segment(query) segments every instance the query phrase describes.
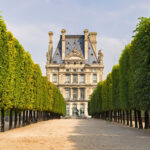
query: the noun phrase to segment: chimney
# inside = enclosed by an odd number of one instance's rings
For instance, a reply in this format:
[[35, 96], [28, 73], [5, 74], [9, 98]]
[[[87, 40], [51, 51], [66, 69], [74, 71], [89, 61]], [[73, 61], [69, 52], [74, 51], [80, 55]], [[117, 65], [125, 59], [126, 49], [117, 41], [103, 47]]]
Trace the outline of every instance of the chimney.
[[49, 33], [49, 46], [47, 54], [47, 63], [49, 64], [50, 63], [52, 59], [53, 47], [53, 32], [49, 32], [48, 35]]
[[100, 65], [103, 65], [103, 54], [100, 49], [98, 53], [98, 58]]
[[88, 29], [85, 29], [84, 32], [84, 49], [85, 59], [88, 59]]
[[103, 81], [103, 71], [104, 67], [103, 62], [103, 54], [100, 49], [98, 52], [98, 58], [100, 66], [100, 71], [101, 69], [100, 74], [100, 81]]
[[97, 57], [97, 41], [96, 40], [97, 32], [90, 32], [89, 34], [89, 38], [95, 52], [95, 53]]
[[62, 36], [62, 60], [65, 60], [65, 51], [66, 47], [65, 44], [66, 40], [65, 42], [65, 36], [66, 30], [64, 29], [61, 30]]

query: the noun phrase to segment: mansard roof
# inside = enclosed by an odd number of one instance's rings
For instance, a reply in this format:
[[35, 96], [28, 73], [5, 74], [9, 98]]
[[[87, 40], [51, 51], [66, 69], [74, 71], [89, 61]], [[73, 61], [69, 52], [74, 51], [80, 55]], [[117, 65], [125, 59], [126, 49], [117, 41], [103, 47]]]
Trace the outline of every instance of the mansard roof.
[[[66, 44], [65, 55], [66, 59], [68, 55], [75, 49], [77, 50], [82, 54], [83, 58], [85, 58], [84, 49], [84, 35], [65, 35]], [[57, 47], [55, 51], [52, 59], [52, 63], [61, 64], [65, 63], [64, 62], [64, 60], [62, 60], [62, 46], [61, 42], [62, 44], [61, 38], [62, 40], [62, 36], [60, 36], [60, 39], [58, 43]], [[85, 61], [86, 64], [89, 64], [98, 63], [98, 60], [95, 53], [91, 43], [89, 39], [88, 40], [88, 60]]]

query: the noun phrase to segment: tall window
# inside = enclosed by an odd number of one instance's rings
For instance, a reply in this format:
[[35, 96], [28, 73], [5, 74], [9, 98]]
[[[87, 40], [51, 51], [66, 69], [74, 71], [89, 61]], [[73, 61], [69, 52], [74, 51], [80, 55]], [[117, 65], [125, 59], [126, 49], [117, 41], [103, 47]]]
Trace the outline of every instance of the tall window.
[[69, 104], [67, 104], [66, 107], [66, 116], [69, 116], [69, 112], [70, 114], [69, 109]]
[[93, 82], [96, 83], [97, 81], [97, 74], [93, 74]]
[[77, 100], [78, 95], [77, 88], [73, 88], [73, 100]]
[[81, 76], [80, 74], [80, 83], [84, 83], [85, 81], [85, 77], [83, 73]]
[[57, 72], [57, 69], [53, 69], [53, 72]]
[[93, 72], [96, 73], [96, 69], [93, 69]]
[[73, 83], [77, 83], [77, 75], [73, 75]]
[[81, 104], [80, 109], [80, 115], [84, 115], [84, 104]]
[[73, 116], [77, 116], [78, 115], [78, 111], [77, 106], [76, 104], [73, 104], [72, 111]]
[[66, 83], [70, 83], [70, 75], [68, 73], [66, 76]]
[[67, 88], [65, 90], [66, 95], [66, 99], [69, 99], [70, 97], [70, 90], [71, 89]]
[[86, 89], [82, 88], [80, 90], [80, 99], [83, 100], [85, 99], [85, 90]]
[[55, 74], [53, 74], [53, 83], [56, 83], [57, 81], [57, 75]]

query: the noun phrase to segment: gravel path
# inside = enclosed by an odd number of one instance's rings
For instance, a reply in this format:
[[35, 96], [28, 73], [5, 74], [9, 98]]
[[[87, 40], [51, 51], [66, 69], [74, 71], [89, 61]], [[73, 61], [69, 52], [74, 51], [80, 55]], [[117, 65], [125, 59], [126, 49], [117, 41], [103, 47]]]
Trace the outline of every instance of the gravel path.
[[52, 120], [41, 122], [24, 127], [11, 130], [12, 131], [7, 131], [3, 133], [0, 133], [0, 150], [150, 150], [150, 131], [146, 130], [142, 130], [131, 128], [125, 127], [121, 125], [104, 121], [103, 120], [93, 119], [62, 119], [58, 120]]

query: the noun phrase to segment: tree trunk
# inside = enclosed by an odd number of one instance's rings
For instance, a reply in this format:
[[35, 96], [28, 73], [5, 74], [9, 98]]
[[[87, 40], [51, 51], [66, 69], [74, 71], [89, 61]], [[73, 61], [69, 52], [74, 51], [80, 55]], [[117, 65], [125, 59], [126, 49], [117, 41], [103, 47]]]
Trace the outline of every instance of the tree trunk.
[[33, 119], [35, 123], [36, 121], [35, 110], [33, 113], [34, 118], [33, 116], [34, 119]]
[[149, 127], [149, 112], [147, 111], [145, 111], [145, 129], [148, 129]]
[[32, 110], [29, 110], [29, 123], [33, 122], [32, 121]]
[[137, 121], [137, 113], [136, 109], [134, 109], [134, 113], [135, 123], [135, 128], [138, 128]]
[[25, 110], [23, 110], [23, 123], [22, 123], [24, 127], [25, 125]]
[[4, 132], [5, 124], [4, 116], [6, 116], [4, 114], [5, 112], [3, 108], [1, 110], [1, 132]]
[[126, 111], [126, 113], [127, 125], [129, 125], [129, 111]]
[[39, 119], [39, 111], [37, 109], [37, 119], [36, 119], [38, 123]]
[[18, 127], [17, 126], [17, 110], [15, 110], [15, 117], [14, 124], [14, 128]]
[[139, 110], [137, 111], [138, 115], [139, 127], [139, 129], [143, 129], [143, 127], [141, 115], [141, 111]]
[[45, 112], [42, 111], [42, 120], [45, 120], [44, 115]]
[[26, 110], [26, 125], [30, 123], [28, 121], [29, 119], [28, 114], [28, 110]]
[[116, 111], [114, 111], [114, 122], [116, 122]]
[[112, 111], [110, 111], [110, 121], [112, 121]]
[[123, 109], [123, 124], [125, 124], [125, 113]]
[[122, 111], [120, 109], [120, 118], [122, 124]]
[[118, 120], [118, 124], [120, 121], [120, 113], [118, 109], [117, 113], [118, 111], [118, 116], [117, 114], [118, 118], [117, 116]]
[[134, 126], [132, 124], [132, 109], [130, 109], [130, 127]]
[[9, 129], [12, 129], [12, 109], [10, 109], [9, 118]]
[[19, 114], [19, 128], [21, 125], [21, 111]]

